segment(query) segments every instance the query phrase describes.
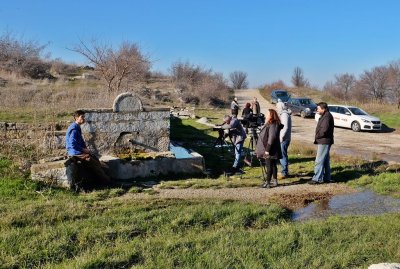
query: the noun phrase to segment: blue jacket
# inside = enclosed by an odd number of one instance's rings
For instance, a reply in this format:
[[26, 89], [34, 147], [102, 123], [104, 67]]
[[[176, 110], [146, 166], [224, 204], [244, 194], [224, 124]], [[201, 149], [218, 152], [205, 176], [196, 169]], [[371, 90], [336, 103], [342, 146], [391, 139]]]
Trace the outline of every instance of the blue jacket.
[[66, 134], [66, 148], [69, 156], [78, 155], [82, 154], [83, 153], [83, 149], [87, 147], [83, 139], [80, 126], [76, 123], [74, 121], [68, 128]]

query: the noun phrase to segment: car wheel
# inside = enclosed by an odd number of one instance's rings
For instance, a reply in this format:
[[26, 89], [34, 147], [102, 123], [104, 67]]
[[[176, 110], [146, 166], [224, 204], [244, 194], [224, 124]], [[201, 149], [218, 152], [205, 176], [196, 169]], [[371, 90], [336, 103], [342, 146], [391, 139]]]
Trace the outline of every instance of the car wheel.
[[353, 123], [352, 121], [351, 128], [354, 132], [358, 132], [361, 131], [361, 127], [359, 123], [356, 121], [354, 121]]
[[306, 117], [306, 115], [305, 111], [301, 111], [300, 114], [301, 117], [304, 118]]

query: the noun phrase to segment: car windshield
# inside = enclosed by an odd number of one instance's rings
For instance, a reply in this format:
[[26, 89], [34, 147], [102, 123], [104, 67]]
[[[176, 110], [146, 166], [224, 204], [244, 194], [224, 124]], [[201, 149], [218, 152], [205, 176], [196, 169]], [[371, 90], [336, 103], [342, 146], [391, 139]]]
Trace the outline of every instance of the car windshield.
[[276, 95], [279, 97], [287, 97], [288, 96], [287, 92], [276, 92]]
[[310, 105], [315, 103], [310, 99], [299, 99], [300, 104], [303, 105]]
[[368, 113], [367, 113], [361, 109], [356, 107], [349, 107], [348, 109], [355, 115], [368, 115]]

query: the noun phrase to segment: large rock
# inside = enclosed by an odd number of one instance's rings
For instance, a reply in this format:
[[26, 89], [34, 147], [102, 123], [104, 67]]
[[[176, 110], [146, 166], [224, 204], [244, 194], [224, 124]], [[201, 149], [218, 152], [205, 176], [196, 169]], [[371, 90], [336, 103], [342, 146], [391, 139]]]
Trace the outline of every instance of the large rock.
[[48, 183], [57, 185], [62, 187], [71, 188], [76, 181], [77, 183], [78, 177], [77, 166], [75, 162], [71, 159], [56, 161], [35, 164], [31, 166], [31, 176], [33, 180], [40, 181]]
[[374, 264], [369, 266], [368, 269], [400, 269], [400, 263], [382, 263], [378, 264]]

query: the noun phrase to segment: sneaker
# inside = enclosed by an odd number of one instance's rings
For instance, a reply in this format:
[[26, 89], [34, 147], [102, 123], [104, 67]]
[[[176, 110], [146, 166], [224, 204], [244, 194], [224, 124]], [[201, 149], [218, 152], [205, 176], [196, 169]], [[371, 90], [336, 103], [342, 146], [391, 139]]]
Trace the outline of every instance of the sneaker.
[[332, 179], [328, 179], [330, 180], [324, 180], [325, 183], [336, 183], [336, 181]]
[[243, 170], [239, 168], [236, 170], [236, 174], [245, 174], [245, 170], [244, 172]]
[[269, 183], [268, 182], [264, 182], [261, 186], [261, 188], [270, 188], [271, 187]]
[[242, 169], [234, 167], [231, 167], [228, 172], [232, 174], [232, 175], [237, 174], [235, 175], [240, 175], [245, 173]]
[[315, 180], [311, 180], [306, 183], [313, 185], [318, 184], [322, 184], [322, 182], [314, 181]]
[[278, 174], [278, 179], [281, 180], [286, 179], [287, 176], [286, 175], [280, 174], [279, 176]]
[[277, 187], [278, 185], [278, 183], [277, 179], [272, 179], [271, 184], [272, 187]]

